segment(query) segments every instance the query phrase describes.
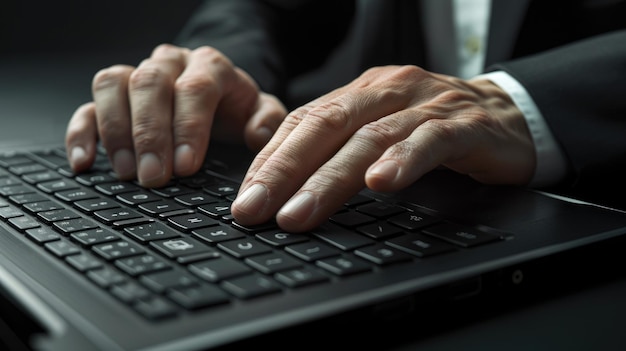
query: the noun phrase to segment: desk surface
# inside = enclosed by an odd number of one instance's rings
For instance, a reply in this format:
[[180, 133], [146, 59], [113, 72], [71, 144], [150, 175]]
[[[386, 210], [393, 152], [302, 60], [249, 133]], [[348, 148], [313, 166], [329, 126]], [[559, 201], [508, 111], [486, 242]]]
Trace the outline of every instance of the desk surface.
[[[617, 277], [590, 284], [576, 284], [574, 288], [556, 293], [546, 292], [545, 297], [520, 303], [500, 304], [487, 310], [467, 310], [447, 311], [439, 328], [418, 340], [410, 336], [415, 331], [412, 322], [419, 324], [428, 323], [415, 316], [401, 322], [399, 334], [404, 334], [400, 342], [390, 342], [389, 346], [399, 350], [456, 350], [460, 349], [481, 350], [605, 350], [626, 348], [626, 336], [622, 336], [626, 320], [626, 276], [623, 266], [603, 267]], [[114, 63], [135, 63], [137, 57], [127, 53], [123, 55], [95, 55], [91, 57], [52, 56], [40, 57], [5, 57], [0, 59], [0, 118], [9, 128], [0, 128], [0, 145], [19, 143], [30, 134], [33, 128], [46, 131], [45, 141], [61, 143], [68, 119], [78, 105], [90, 99], [90, 82], [94, 73], [106, 65]], [[380, 338], [392, 338], [386, 330]], [[445, 325], [447, 317], [450, 321], [449, 326]]]

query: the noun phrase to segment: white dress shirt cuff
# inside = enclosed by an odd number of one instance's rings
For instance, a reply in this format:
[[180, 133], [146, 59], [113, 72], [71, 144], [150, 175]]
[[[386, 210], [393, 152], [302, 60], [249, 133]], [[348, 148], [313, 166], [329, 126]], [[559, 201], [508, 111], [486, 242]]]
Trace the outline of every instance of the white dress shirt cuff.
[[529, 186], [538, 188], [553, 185], [565, 178], [567, 170], [567, 165], [565, 157], [541, 113], [532, 99], [524, 87], [516, 80], [504, 71], [496, 71], [494, 72], [486, 73], [474, 78], [482, 78], [487, 79], [498, 85], [502, 89], [509, 94], [515, 104], [523, 114], [525, 118], [534, 143], [536, 154], [536, 166], [533, 178]]

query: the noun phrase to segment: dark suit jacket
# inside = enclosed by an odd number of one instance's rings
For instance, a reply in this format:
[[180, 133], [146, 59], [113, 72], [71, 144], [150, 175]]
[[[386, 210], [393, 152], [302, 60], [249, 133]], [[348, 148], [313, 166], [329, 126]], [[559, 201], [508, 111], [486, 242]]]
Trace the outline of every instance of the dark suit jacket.
[[[573, 176], [565, 183], [568, 187], [575, 186], [579, 195], [597, 201], [598, 183], [622, 186], [626, 173], [626, 0], [493, 0], [486, 70], [504, 70], [521, 82], [535, 101], [569, 160]], [[290, 109], [351, 80], [368, 67], [391, 64], [414, 64], [429, 69], [424, 53], [419, 0], [312, 0], [250, 0], [212, 0], [203, 6], [181, 35], [179, 43], [190, 47], [210, 45], [222, 50], [239, 66], [251, 73], [265, 91], [277, 94]], [[609, 203], [607, 192], [601, 200]]]

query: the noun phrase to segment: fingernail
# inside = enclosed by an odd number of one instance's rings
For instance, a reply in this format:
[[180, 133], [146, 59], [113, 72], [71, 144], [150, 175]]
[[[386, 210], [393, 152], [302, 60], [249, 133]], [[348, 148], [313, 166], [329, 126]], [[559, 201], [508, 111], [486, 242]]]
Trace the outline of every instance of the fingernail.
[[113, 159], [113, 167], [119, 178], [126, 179], [134, 177], [136, 170], [136, 166], [134, 154], [130, 150], [126, 149], [120, 149], [114, 154]]
[[164, 172], [163, 166], [159, 158], [153, 153], [146, 153], [141, 156], [139, 164], [138, 177], [139, 181], [143, 184], [147, 184], [154, 180], [157, 180], [163, 176]]
[[195, 153], [191, 146], [187, 144], [182, 144], [176, 148], [175, 155], [174, 166], [174, 170], [176, 174], [187, 175], [192, 171], [195, 164]]
[[386, 180], [387, 181], [391, 181], [395, 180], [399, 172], [399, 167], [397, 162], [391, 160], [387, 160], [376, 164], [368, 171], [368, 176]]
[[72, 165], [73, 166], [77, 166], [86, 162], [87, 160], [87, 154], [84, 148], [80, 146], [76, 146], [71, 149], [70, 156], [70, 161]]
[[255, 216], [261, 213], [266, 203], [268, 198], [267, 193], [267, 189], [264, 185], [256, 183], [258, 184], [254, 184], [247, 189], [239, 196], [234, 200], [236, 201], [232, 204], [240, 211], [250, 216]]
[[317, 206], [317, 198], [309, 192], [302, 192], [291, 199], [282, 207], [278, 214], [281, 216], [284, 216], [290, 219], [291, 221], [303, 223], [307, 222], [315, 210]]

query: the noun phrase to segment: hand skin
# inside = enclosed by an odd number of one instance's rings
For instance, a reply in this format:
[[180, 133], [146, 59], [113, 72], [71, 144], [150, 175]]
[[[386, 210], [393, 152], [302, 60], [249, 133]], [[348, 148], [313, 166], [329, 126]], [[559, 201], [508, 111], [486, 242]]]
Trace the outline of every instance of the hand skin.
[[248, 170], [231, 211], [237, 222], [246, 225], [254, 225], [275, 218], [279, 226], [287, 231], [298, 232], [313, 229], [331, 215], [348, 199], [364, 187], [383, 192], [401, 190], [434, 168], [444, 166], [484, 183], [524, 185], [531, 180], [535, 166], [535, 150], [524, 117], [506, 93], [488, 80], [462, 80], [454, 77], [431, 73], [415, 66], [387, 66], [370, 69], [352, 82], [289, 113], [270, 141], [258, 154]]
[[94, 162], [98, 139], [106, 150], [118, 177], [125, 180], [137, 178], [142, 186], [158, 187], [166, 184], [173, 176], [188, 176], [196, 172], [202, 165], [211, 136], [230, 142], [245, 142], [251, 149], [258, 150], [269, 140], [287, 113], [286, 109], [274, 96], [261, 92], [251, 77], [235, 66], [221, 52], [209, 47], [203, 47], [193, 50], [165, 44], [156, 47], [150, 57], [137, 66], [117, 65], [99, 71], [94, 77], [92, 87], [93, 101], [80, 106], [73, 115], [67, 127], [66, 144], [70, 164], [75, 173], [89, 169]]
[[224, 140], [245, 142], [250, 148], [257, 150], [264, 146], [251, 165], [231, 210], [236, 220], [245, 225], [259, 224], [275, 217], [279, 226], [288, 231], [298, 232], [311, 229], [323, 222], [348, 199], [364, 187], [377, 191], [395, 191], [407, 186], [432, 169], [443, 166], [468, 175], [481, 182], [497, 184], [527, 184], [534, 173], [535, 161], [534, 147], [523, 116], [506, 93], [487, 80], [466, 81], [453, 77], [431, 73], [415, 66], [389, 66], [372, 68], [350, 83], [289, 113], [275, 97], [260, 91], [253, 80], [218, 51], [209, 47], [190, 50], [169, 45], [161, 45], [137, 67], [118, 65], [103, 69], [95, 75], [93, 82], [94, 101], [79, 107], [68, 124], [66, 142], [70, 164], [75, 172], [87, 170], [94, 161], [98, 139], [106, 149], [115, 171], [121, 179], [137, 178], [144, 187], [157, 187], [166, 184], [173, 176], [190, 176], [201, 166], [211, 136]]

